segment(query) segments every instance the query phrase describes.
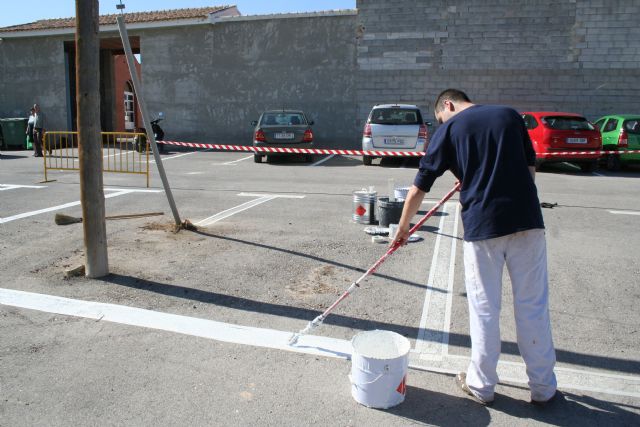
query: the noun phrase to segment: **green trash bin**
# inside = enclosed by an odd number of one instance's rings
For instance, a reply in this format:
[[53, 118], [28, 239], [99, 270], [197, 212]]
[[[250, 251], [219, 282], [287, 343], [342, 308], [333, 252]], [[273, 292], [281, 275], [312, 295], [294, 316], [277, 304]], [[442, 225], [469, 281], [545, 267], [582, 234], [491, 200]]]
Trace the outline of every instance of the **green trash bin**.
[[2, 118], [0, 122], [3, 143], [3, 149], [21, 149], [25, 147], [26, 130], [28, 122], [28, 118]]

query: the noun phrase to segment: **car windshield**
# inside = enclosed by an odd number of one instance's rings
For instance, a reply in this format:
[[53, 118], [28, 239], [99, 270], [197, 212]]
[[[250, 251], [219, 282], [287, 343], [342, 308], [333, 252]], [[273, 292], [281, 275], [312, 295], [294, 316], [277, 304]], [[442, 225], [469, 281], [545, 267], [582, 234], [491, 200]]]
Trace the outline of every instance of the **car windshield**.
[[422, 119], [419, 110], [415, 109], [399, 108], [377, 108], [372, 111], [370, 122], [372, 124], [399, 125], [417, 125], [422, 124]]
[[567, 116], [547, 116], [542, 119], [550, 128], [558, 130], [593, 130], [595, 129], [586, 119], [581, 117]]
[[271, 113], [264, 113], [261, 121], [261, 125], [272, 126], [279, 126], [302, 125], [306, 125], [307, 123], [305, 116], [301, 113], [289, 112], [275, 112]]
[[626, 120], [623, 124], [623, 126], [627, 133], [632, 134], [636, 134], [640, 135], [640, 118], [638, 119]]

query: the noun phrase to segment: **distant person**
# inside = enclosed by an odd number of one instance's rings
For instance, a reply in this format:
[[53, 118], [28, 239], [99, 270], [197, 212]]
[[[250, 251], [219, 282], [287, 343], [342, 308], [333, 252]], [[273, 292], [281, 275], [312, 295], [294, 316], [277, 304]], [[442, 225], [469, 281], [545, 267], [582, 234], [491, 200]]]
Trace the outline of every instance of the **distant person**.
[[26, 132], [27, 138], [27, 142], [32, 144], [33, 146], [34, 138], [34, 131], [35, 113], [35, 109], [32, 107], [30, 110]]
[[503, 270], [506, 265], [511, 280], [518, 347], [525, 362], [532, 404], [543, 405], [555, 397], [557, 384], [554, 369], [556, 359], [552, 336], [548, 304], [548, 278], [545, 234], [542, 214], [535, 183], [535, 153], [523, 120], [517, 111], [503, 106], [473, 104], [464, 92], [450, 88], [439, 95], [434, 105], [436, 119], [441, 124], [433, 136], [405, 202], [397, 233], [392, 244], [405, 244], [409, 236], [410, 222], [436, 179], [449, 169], [461, 183], [460, 196], [462, 222], [464, 226], [464, 257], [465, 281], [470, 323], [471, 359], [467, 371], [459, 373], [456, 378], [457, 386], [479, 403], [487, 405], [493, 404], [495, 387], [498, 382], [497, 367], [501, 350], [500, 321]]
[[[34, 114], [35, 112], [33, 127], [34, 151], [34, 157], [43, 157], [42, 149], [44, 130], [45, 119], [44, 114], [37, 103], [33, 105]], [[49, 149], [49, 153], [51, 153], [51, 149]]]

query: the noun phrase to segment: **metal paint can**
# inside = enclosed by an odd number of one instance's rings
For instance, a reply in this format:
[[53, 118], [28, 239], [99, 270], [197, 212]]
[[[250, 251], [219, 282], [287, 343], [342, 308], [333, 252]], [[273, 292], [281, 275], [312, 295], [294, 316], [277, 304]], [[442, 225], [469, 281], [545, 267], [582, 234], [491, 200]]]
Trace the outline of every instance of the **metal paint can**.
[[353, 214], [352, 218], [355, 222], [363, 224], [376, 224], [376, 209], [377, 191], [368, 191], [364, 189], [353, 192]]

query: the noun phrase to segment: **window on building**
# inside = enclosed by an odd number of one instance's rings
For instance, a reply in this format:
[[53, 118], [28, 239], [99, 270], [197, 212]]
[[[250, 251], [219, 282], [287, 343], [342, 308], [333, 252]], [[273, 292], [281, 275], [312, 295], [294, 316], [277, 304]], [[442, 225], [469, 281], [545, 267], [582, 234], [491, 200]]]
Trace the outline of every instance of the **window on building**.
[[135, 128], [135, 105], [133, 88], [131, 83], [127, 82], [125, 87], [124, 96], [124, 106], [125, 130], [129, 131], [133, 131]]

